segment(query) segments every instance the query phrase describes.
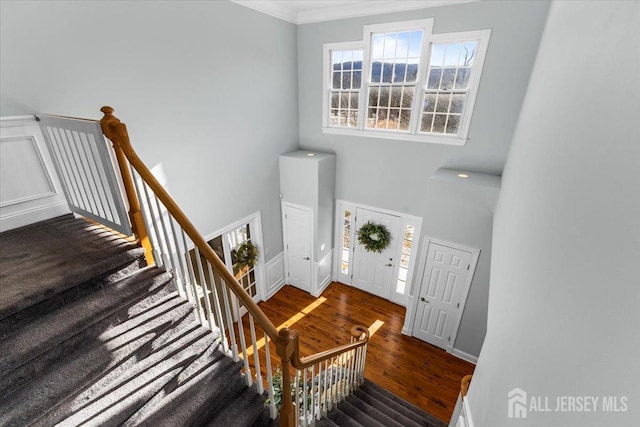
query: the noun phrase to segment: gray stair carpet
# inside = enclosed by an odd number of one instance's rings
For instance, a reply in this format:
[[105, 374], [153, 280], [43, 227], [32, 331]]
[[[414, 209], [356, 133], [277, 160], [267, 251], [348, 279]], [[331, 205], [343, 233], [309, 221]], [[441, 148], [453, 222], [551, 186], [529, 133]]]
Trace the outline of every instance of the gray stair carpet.
[[447, 427], [446, 423], [403, 399], [365, 379], [364, 384], [353, 394], [342, 401], [320, 421], [316, 425], [320, 427], [338, 426], [347, 427], [365, 426], [370, 427]]
[[66, 216], [1, 234], [0, 285], [0, 391], [0, 426], [192, 426], [225, 425], [235, 426], [272, 425], [263, 396], [258, 394], [254, 386], [248, 387], [241, 371], [242, 365], [221, 352], [219, 335], [201, 326], [193, 307], [177, 292], [172, 275], [162, 269], [144, 266], [143, 253], [134, 245], [82, 220]]

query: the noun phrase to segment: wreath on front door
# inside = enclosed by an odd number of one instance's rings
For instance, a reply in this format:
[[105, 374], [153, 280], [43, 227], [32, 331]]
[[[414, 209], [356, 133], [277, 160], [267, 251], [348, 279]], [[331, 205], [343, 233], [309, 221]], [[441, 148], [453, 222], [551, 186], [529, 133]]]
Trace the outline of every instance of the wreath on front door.
[[391, 238], [390, 233], [386, 226], [381, 224], [375, 224], [371, 222], [366, 222], [356, 233], [358, 237], [358, 241], [367, 251], [380, 253], [389, 246]]

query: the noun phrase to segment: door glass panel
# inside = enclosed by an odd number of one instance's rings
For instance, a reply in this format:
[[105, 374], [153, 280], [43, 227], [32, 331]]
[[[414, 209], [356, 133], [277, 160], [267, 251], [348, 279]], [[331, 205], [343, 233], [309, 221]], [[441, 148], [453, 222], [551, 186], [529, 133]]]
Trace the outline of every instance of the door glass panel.
[[396, 292], [400, 294], [404, 294], [406, 290], [406, 285], [409, 266], [414, 235], [415, 229], [414, 225], [407, 225], [404, 230], [403, 237], [402, 251], [401, 255], [400, 264], [396, 286]]
[[247, 265], [242, 266], [238, 264], [237, 256], [237, 249], [243, 244], [247, 242], [251, 242], [251, 231], [249, 223], [239, 227], [226, 234], [231, 252], [231, 260], [233, 267], [233, 273], [236, 278], [240, 282], [244, 289], [251, 297], [255, 297], [257, 294], [255, 275], [255, 265], [251, 266]]
[[352, 215], [350, 211], [345, 210], [344, 213], [343, 231], [342, 242], [342, 247], [341, 270], [342, 274], [349, 274], [350, 254], [350, 250], [351, 246], [350, 241], [352, 221]]

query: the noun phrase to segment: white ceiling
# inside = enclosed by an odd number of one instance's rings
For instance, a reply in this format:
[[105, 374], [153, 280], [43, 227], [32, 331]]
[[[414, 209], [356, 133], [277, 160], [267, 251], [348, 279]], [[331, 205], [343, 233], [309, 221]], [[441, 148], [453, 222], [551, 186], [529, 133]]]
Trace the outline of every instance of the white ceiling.
[[301, 24], [385, 13], [411, 10], [477, 1], [479, 0], [394, 0], [390, 1], [382, 0], [344, 0], [340, 1], [330, 0], [230, 0], [236, 3], [259, 11], [272, 16], [297, 24]]

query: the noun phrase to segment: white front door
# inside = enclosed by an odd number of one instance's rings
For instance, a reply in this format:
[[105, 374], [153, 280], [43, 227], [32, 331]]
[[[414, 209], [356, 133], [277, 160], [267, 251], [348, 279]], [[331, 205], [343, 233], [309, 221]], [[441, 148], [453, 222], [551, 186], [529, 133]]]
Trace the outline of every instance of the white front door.
[[452, 330], [457, 317], [457, 311], [462, 309], [462, 298], [467, 296], [463, 294], [467, 277], [471, 263], [472, 253], [444, 245], [431, 242], [428, 249], [427, 258], [418, 299], [413, 331], [414, 336], [432, 344], [445, 349], [453, 344]]
[[368, 222], [385, 225], [391, 234], [390, 244], [381, 253], [368, 251], [355, 239], [355, 244], [353, 264], [353, 274], [352, 285], [358, 288], [386, 299], [389, 299], [391, 286], [393, 282], [396, 262], [394, 258], [397, 250], [397, 244], [400, 237], [399, 231], [400, 217], [362, 208], [358, 208], [356, 212], [356, 231]]
[[306, 209], [299, 208], [288, 205], [284, 205], [285, 241], [285, 245], [287, 257], [287, 282], [307, 292], [311, 292], [311, 238], [312, 228], [311, 211]]

